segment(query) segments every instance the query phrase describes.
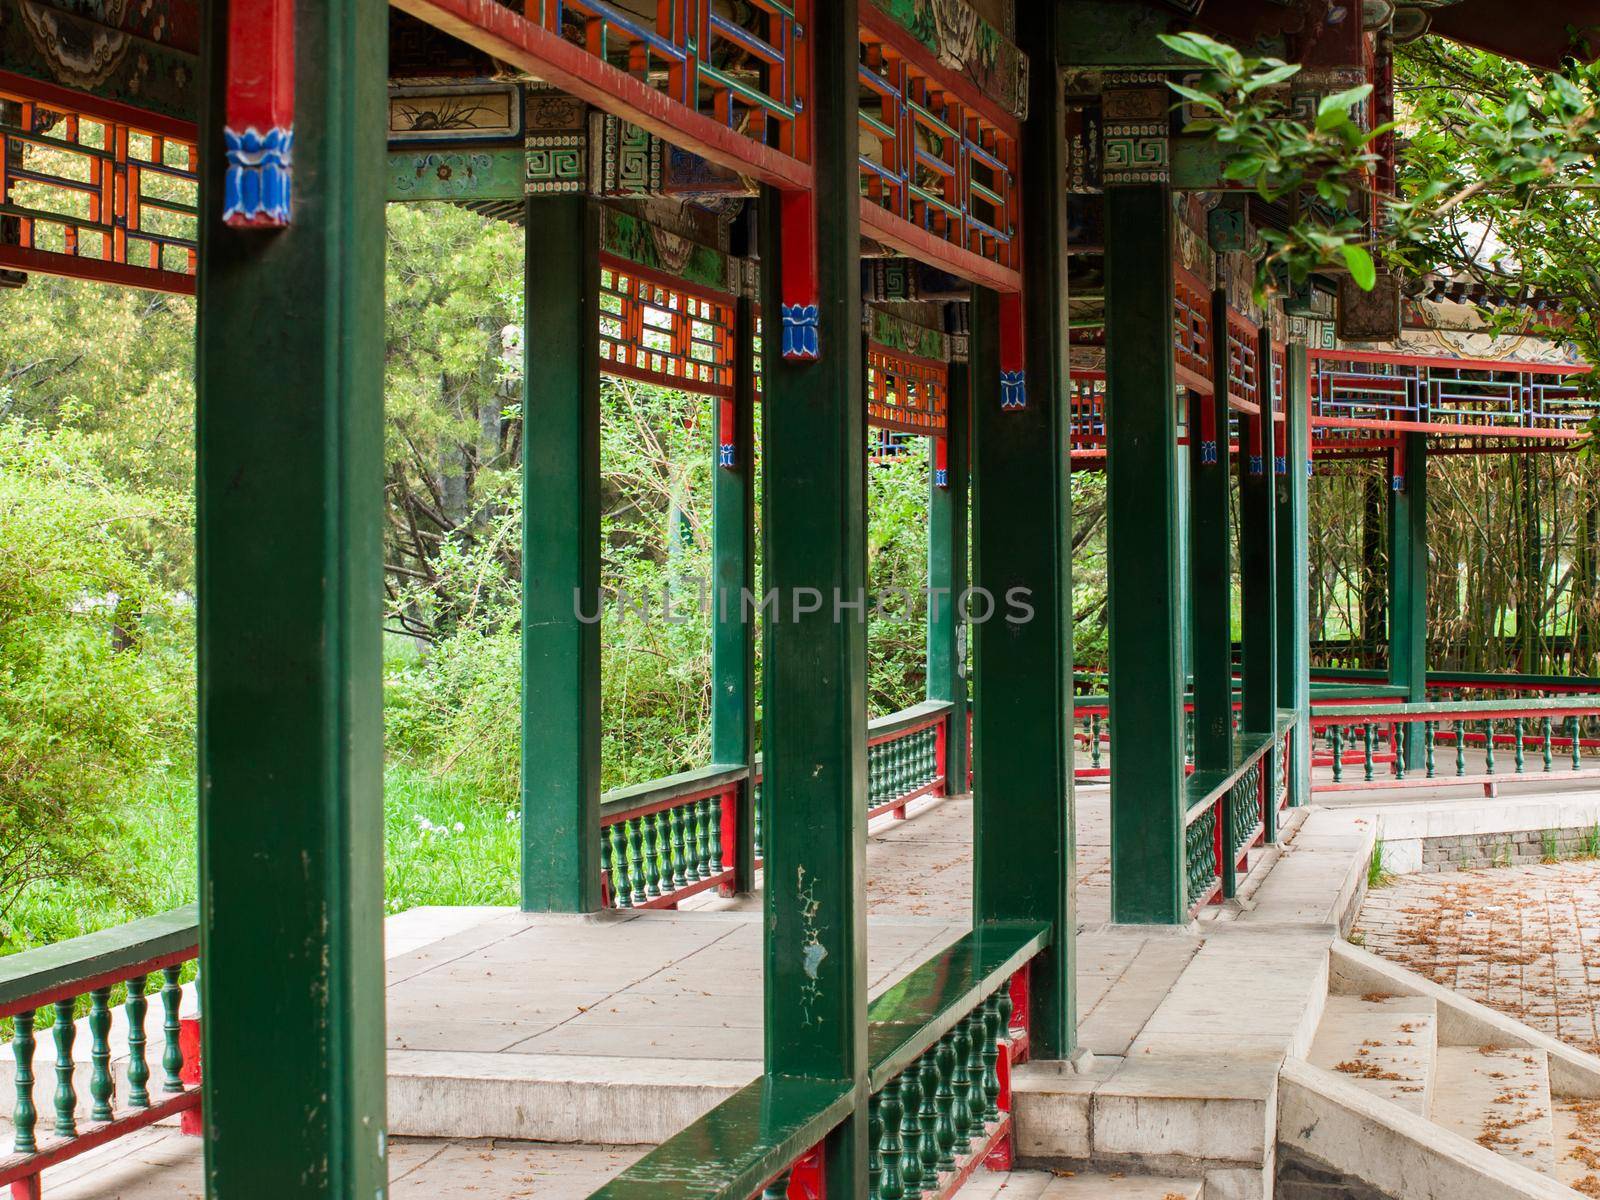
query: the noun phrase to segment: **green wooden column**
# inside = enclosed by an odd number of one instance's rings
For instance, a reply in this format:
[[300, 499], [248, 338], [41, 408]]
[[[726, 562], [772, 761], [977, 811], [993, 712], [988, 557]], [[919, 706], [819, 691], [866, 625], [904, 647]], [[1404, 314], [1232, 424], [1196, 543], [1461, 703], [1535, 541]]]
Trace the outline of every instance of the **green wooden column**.
[[[1231, 452], [1228, 435], [1228, 367], [1226, 355], [1216, 355], [1213, 362], [1214, 393], [1208, 396], [1191, 390], [1188, 394], [1189, 538], [1192, 548], [1189, 573], [1193, 622], [1194, 761], [1196, 769], [1231, 769], [1233, 757], [1232, 609]], [[1220, 290], [1213, 294], [1211, 313], [1212, 328], [1226, 328], [1227, 296]]]
[[[975, 748], [974, 920], [1027, 919], [1051, 922], [1055, 941], [1033, 968], [1035, 1052], [1042, 1058], [1071, 1058], [1076, 1048], [1074, 855], [1070, 421], [1066, 335], [1066, 244], [1064, 107], [1059, 74], [1049, 53], [1035, 64], [1021, 152], [1023, 225], [1027, 232], [1023, 298], [1026, 404], [1002, 409], [999, 301], [992, 292], [975, 288], [970, 322], [974, 444], [974, 584], [995, 606], [989, 619], [975, 624]], [[1020, 44], [1048, 48], [1056, 45], [1057, 6], [1028, 5], [1018, 10]], [[1019, 611], [1012, 598], [1025, 597], [1027, 612]]]
[[526, 246], [524, 364], [522, 714], [522, 909], [532, 912], [586, 912], [600, 909], [600, 585], [601, 535], [598, 330], [599, 228], [597, 205], [582, 196], [529, 198], [525, 207]]
[[1108, 188], [1106, 210], [1106, 326], [1109, 406], [1107, 418], [1108, 568], [1110, 656], [1112, 915], [1118, 923], [1182, 923], [1187, 919], [1184, 874], [1184, 685], [1180, 641], [1182, 598], [1177, 496], [1177, 406], [1172, 344], [1173, 280], [1171, 253], [1173, 226], [1172, 194], [1167, 184], [1143, 183]]
[[[1271, 344], [1270, 331], [1262, 330], [1257, 345], [1259, 397], [1262, 408], [1261, 445], [1240, 446], [1239, 480], [1242, 674], [1241, 729], [1257, 733], [1272, 733], [1276, 726], [1278, 676], [1277, 643], [1276, 495], [1273, 458]], [[1265, 812], [1266, 841], [1276, 838], [1276, 805], [1269, 804]], [[1270, 750], [1262, 765], [1268, 779], [1275, 779], [1276, 753]], [[1249, 423], [1241, 420], [1241, 438], [1249, 441]]]
[[1277, 631], [1278, 707], [1295, 711], [1296, 721], [1289, 762], [1290, 805], [1309, 803], [1311, 779], [1309, 644], [1309, 591], [1308, 504], [1310, 453], [1309, 415], [1306, 403], [1308, 368], [1305, 344], [1292, 342], [1288, 348], [1285, 374], [1286, 470], [1275, 478], [1276, 508], [1275, 516], [1278, 618]]
[[376, 0], [302, 0], [295, 6], [296, 112], [293, 224], [282, 230], [237, 230], [223, 225], [223, 108], [228, 62], [229, 2], [218, 0], [203, 7], [197, 435], [199, 834], [207, 1191], [209, 1196], [383, 1197], [387, 1189], [382, 918], [383, 909], [381, 624], [383, 488], [383, 305], [386, 6]]
[[[754, 766], [754, 620], [744, 618], [744, 593], [754, 591], [754, 422], [756, 409], [755, 346], [755, 305], [744, 297], [736, 304], [735, 396], [731, 406], [715, 402], [716, 424], [713, 470], [713, 582], [711, 756], [716, 765]], [[748, 778], [740, 788], [735, 846], [736, 892], [753, 890], [755, 865], [753, 784]]]
[[968, 738], [967, 721], [967, 681], [963, 673], [961, 623], [958, 614], [959, 600], [966, 588], [968, 559], [968, 497], [971, 376], [968, 362], [950, 363], [946, 480], [942, 486], [936, 477], [930, 479], [928, 561], [927, 698], [952, 703], [946, 753], [947, 792], [960, 795], [967, 791]]
[[1426, 700], [1427, 524], [1427, 462], [1425, 433], [1406, 433], [1404, 437], [1402, 486], [1395, 488], [1391, 477], [1389, 512], [1389, 665], [1390, 683], [1407, 688], [1410, 703]]
[[762, 216], [765, 372], [762, 423], [764, 586], [776, 594], [778, 612], [763, 623], [763, 735], [765, 830], [765, 1066], [768, 1073], [852, 1082], [856, 1090], [855, 1112], [829, 1137], [826, 1149], [828, 1195], [865, 1196], [867, 1179], [865, 846], [866, 746], [865, 480], [866, 444], [860, 286], [856, 84], [858, 32], [856, 0], [817, 5], [808, 34], [814, 74], [813, 106], [819, 359], [811, 361], [784, 359], [779, 314], [785, 255], [803, 252], [779, 226], [777, 198], [768, 192]]

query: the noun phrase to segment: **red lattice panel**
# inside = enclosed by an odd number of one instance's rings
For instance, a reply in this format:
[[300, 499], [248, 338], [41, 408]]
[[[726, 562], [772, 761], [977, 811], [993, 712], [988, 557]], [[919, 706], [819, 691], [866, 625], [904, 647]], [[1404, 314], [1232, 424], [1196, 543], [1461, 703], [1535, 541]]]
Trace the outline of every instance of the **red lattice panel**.
[[0, 267], [183, 293], [194, 292], [198, 193], [196, 147], [192, 141], [161, 134], [39, 100], [19, 91], [0, 89]]
[[602, 372], [674, 389], [720, 396], [732, 396], [734, 383], [734, 306], [731, 298], [714, 295], [609, 256], [602, 256], [600, 285], [599, 348]]
[[948, 367], [945, 363], [909, 355], [875, 343], [869, 343], [867, 359], [868, 424], [900, 432], [941, 436], [946, 435], [948, 423]]
[[1260, 404], [1259, 326], [1243, 315], [1230, 310], [1228, 316], [1228, 367], [1230, 400], [1242, 402], [1241, 406], [1259, 410]]
[[1209, 395], [1214, 389], [1212, 377], [1212, 337], [1210, 325], [1210, 294], [1204, 283], [1190, 272], [1179, 267], [1175, 272], [1174, 311], [1174, 340], [1176, 367], [1181, 384]]

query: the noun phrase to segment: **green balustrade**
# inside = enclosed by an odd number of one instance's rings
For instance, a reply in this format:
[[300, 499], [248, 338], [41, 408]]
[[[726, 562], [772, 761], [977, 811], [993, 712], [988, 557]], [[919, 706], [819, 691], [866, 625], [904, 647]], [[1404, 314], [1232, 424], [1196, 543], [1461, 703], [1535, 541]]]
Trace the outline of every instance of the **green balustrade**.
[[1362, 725], [1363, 735], [1363, 765], [1365, 781], [1370, 782], [1374, 779], [1374, 726], [1369, 722]]
[[940, 1170], [941, 1154], [939, 1136], [940, 1115], [938, 1093], [940, 1086], [940, 1073], [936, 1059], [937, 1051], [936, 1047], [924, 1052], [911, 1069], [918, 1073], [919, 1092], [921, 1097], [918, 1118], [920, 1130], [920, 1175], [930, 1186], [935, 1182]]
[[1218, 878], [1215, 848], [1216, 821], [1218, 817], [1217, 806], [1214, 805], [1188, 825], [1185, 838], [1186, 894], [1191, 905], [1209, 890]]
[[1552, 726], [1552, 719], [1544, 716], [1541, 723], [1541, 746], [1542, 768], [1545, 773], [1550, 773], [1553, 765]]
[[74, 1003], [73, 999], [57, 1000], [54, 1005], [54, 1020], [52, 1031], [56, 1052], [56, 1067], [57, 1085], [54, 1097], [55, 1113], [54, 1131], [58, 1137], [72, 1138], [76, 1136], [76, 1122], [75, 1113], [77, 1100], [74, 1079], [73, 1047], [75, 1038]]
[[959, 1136], [955, 1118], [956, 1102], [956, 1069], [955, 1036], [953, 1032], [944, 1035], [937, 1045], [935, 1053], [938, 1076], [936, 1099], [938, 1113], [937, 1132], [939, 1170], [954, 1170], [956, 1148]]
[[1466, 723], [1458, 718], [1455, 723], [1455, 744], [1456, 772], [1457, 776], [1464, 776], [1466, 772], [1465, 746], [1466, 742]]
[[900, 1078], [895, 1078], [884, 1087], [879, 1097], [881, 1178], [878, 1195], [884, 1200], [904, 1200], [906, 1190], [903, 1172], [903, 1146], [901, 1138], [904, 1116]]
[[1571, 733], [1570, 740], [1572, 768], [1575, 772], [1581, 769], [1581, 743], [1580, 739], [1581, 725], [1579, 718], [1574, 716], [1568, 718], [1568, 723]]
[[35, 1046], [34, 1032], [36, 1015], [32, 1010], [15, 1014], [12, 1047], [15, 1069], [15, 1082], [16, 1100], [13, 1115], [14, 1135], [13, 1148], [18, 1153], [33, 1153], [37, 1148], [35, 1133], [37, 1111], [33, 1102], [33, 1061]]
[[145, 994], [148, 976], [138, 975], [128, 981], [125, 1007], [128, 1029], [128, 1062], [126, 1074], [128, 1085], [128, 1104], [137, 1108], [149, 1107], [150, 1102], [147, 1085], [150, 1077], [150, 1071], [147, 1059], [145, 1025], [148, 1003]]
[[162, 1090], [170, 1095], [185, 1091], [181, 1076], [183, 1057], [180, 1041], [180, 1027], [179, 1012], [181, 996], [180, 980], [180, 967], [163, 967], [163, 983], [161, 994], [164, 1021], [163, 1028], [165, 1039], [162, 1062], [164, 1077]]
[[970, 1103], [971, 1085], [970, 1063], [971, 1051], [969, 1032], [964, 1021], [959, 1021], [951, 1032], [954, 1060], [954, 1070], [952, 1076], [952, 1089], [955, 1099], [952, 1115], [958, 1155], [965, 1153], [971, 1139], [972, 1127]]
[[1430, 720], [1424, 723], [1425, 778], [1432, 779], [1436, 774], [1436, 764], [1435, 757], [1437, 730], [1437, 722]]
[[1406, 758], [1406, 746], [1408, 739], [1405, 735], [1405, 729], [1397, 722], [1390, 730], [1390, 738], [1394, 751], [1394, 764], [1396, 779], [1405, 780], [1407, 767]]
[[968, 1076], [969, 1080], [968, 1105], [969, 1127], [973, 1138], [980, 1137], [984, 1131], [986, 1105], [983, 1054], [984, 1020], [981, 1010], [975, 1009], [965, 1020], [968, 1036]]
[[900, 1138], [902, 1149], [902, 1176], [906, 1197], [919, 1198], [926, 1185], [930, 1186], [936, 1181], [924, 1177], [922, 1161], [922, 1130], [920, 1119], [922, 1100], [922, 1088], [919, 1069], [914, 1064], [898, 1078], [902, 1108]]
[[113, 1083], [110, 1067], [109, 1033], [111, 1020], [109, 1007], [110, 987], [91, 990], [90, 997], [91, 1005], [88, 1022], [91, 1039], [91, 1067], [90, 1094], [92, 1102], [91, 1119], [96, 1122], [111, 1121], [113, 1114], [112, 1105]]
[[1495, 749], [1495, 725], [1493, 719], [1486, 719], [1485, 724], [1485, 770], [1488, 775], [1496, 774]]
[[874, 1095], [869, 1099], [868, 1112], [868, 1187], [870, 1200], [881, 1200], [882, 1192], [883, 1162], [880, 1148], [883, 1132], [882, 1101], [880, 1095]]
[[982, 1023], [984, 1036], [982, 1050], [984, 1105], [984, 1117], [987, 1122], [999, 1121], [1001, 1113], [998, 1104], [1001, 1091], [998, 1069], [1000, 1054], [1000, 1038], [1002, 1027], [998, 995], [991, 995], [982, 1005]]
[[1333, 759], [1333, 780], [1336, 784], [1342, 782], [1343, 772], [1343, 727], [1335, 723], [1331, 729], [1331, 740]]
[[1524, 762], [1525, 758], [1523, 742], [1524, 728], [1524, 720], [1520, 717], [1515, 717], [1513, 723], [1514, 747], [1514, 772], [1519, 774], [1524, 772]]

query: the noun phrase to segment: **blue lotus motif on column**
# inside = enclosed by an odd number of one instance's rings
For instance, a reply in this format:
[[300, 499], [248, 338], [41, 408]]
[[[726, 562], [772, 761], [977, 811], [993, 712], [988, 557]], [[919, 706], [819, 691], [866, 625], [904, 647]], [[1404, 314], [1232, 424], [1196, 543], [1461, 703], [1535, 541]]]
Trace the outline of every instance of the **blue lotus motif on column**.
[[817, 305], [781, 305], [783, 358], [791, 359], [816, 359], [820, 357], [819, 336], [819, 309]]
[[262, 132], [250, 127], [241, 132], [230, 128], [224, 130], [227, 167], [224, 184], [224, 221], [287, 226], [292, 208], [292, 168], [293, 128], [274, 127]]
[[1003, 371], [1001, 375], [1001, 410], [1024, 409], [1027, 405], [1026, 371], [1017, 371]]

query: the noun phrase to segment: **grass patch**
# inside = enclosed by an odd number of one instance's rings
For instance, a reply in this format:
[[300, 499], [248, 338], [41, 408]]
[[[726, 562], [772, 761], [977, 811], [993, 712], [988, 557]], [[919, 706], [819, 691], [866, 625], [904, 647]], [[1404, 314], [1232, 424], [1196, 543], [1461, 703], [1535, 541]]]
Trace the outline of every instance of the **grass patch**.
[[1367, 874], [1367, 885], [1369, 889], [1383, 888], [1393, 882], [1394, 875], [1387, 870], [1384, 864], [1384, 843], [1381, 837], [1375, 840], [1372, 854], [1369, 860]]
[[[195, 781], [185, 773], [152, 775], [121, 809], [117, 841], [104, 852], [103, 867], [84, 877], [38, 884], [24, 892], [8, 917], [8, 928], [0, 934], [0, 956], [46, 945], [176, 908], [195, 901], [197, 888]], [[471, 781], [394, 764], [385, 779], [385, 912], [391, 914], [422, 905], [512, 905], [519, 899], [520, 813], [502, 802], [484, 801]]]

